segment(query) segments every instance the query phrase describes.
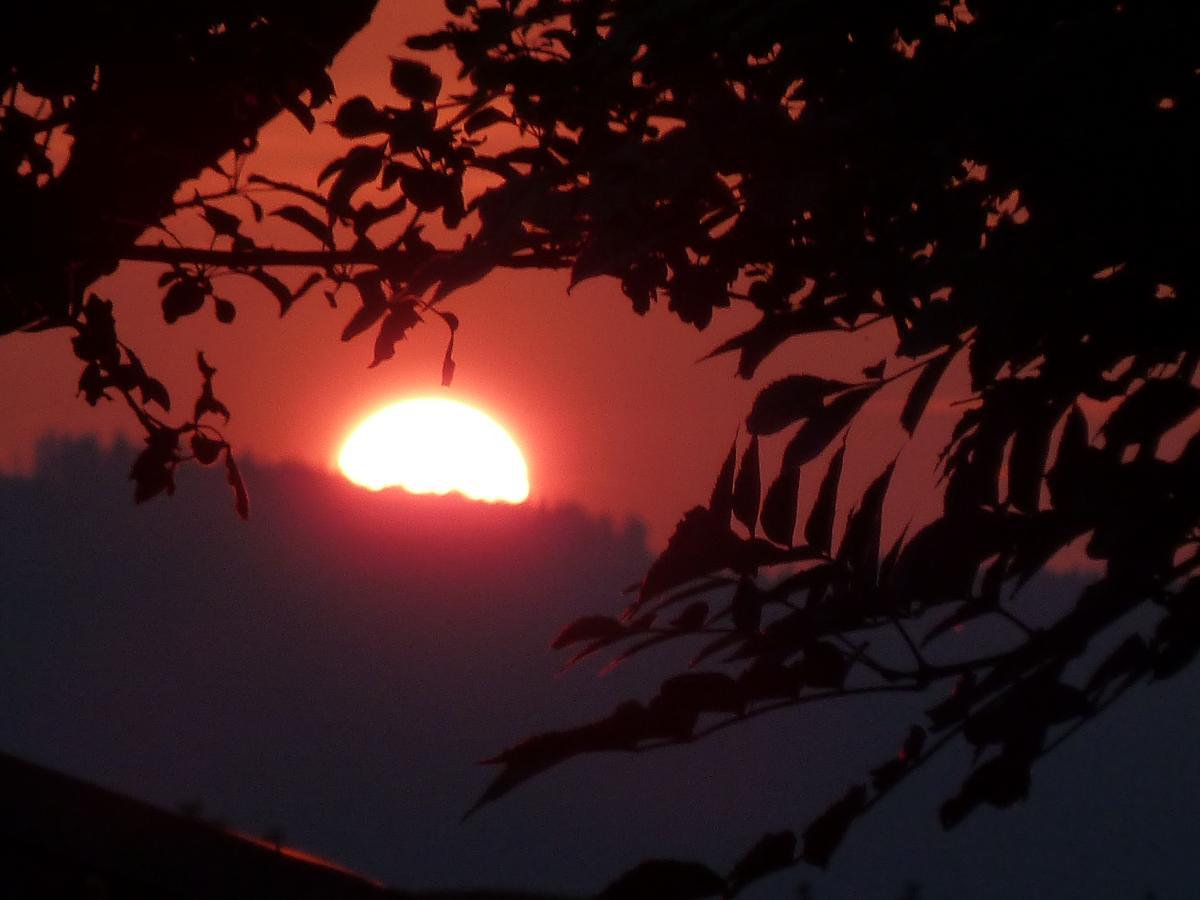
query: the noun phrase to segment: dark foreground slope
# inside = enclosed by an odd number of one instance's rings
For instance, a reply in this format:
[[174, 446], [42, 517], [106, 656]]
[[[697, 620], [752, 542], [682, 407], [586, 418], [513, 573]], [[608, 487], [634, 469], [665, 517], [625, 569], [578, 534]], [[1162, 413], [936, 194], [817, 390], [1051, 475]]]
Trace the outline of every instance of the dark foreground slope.
[[[587, 759], [547, 774], [464, 823], [459, 820], [489, 778], [475, 762], [532, 731], [581, 721], [657, 684], [648, 659], [596, 680], [588, 667], [559, 678], [545, 645], [560, 624], [586, 611], [611, 611], [648, 562], [641, 531], [589, 517], [576, 509], [516, 508], [358, 491], [336, 478], [297, 468], [247, 466], [255, 510], [249, 524], [234, 519], [219, 472], [189, 479], [175, 498], [134, 507], [124, 477], [130, 454], [82, 443], [46, 446], [36, 477], [0, 480], [0, 749], [144, 799], [256, 835], [267, 834], [402, 888], [488, 886], [584, 892], [648, 855], [699, 858], [724, 867], [762, 832], [803, 823], [876, 762], [873, 747], [903, 732], [913, 709], [880, 708], [862, 700], [749, 723], [694, 747], [643, 756]], [[1188, 897], [1200, 874], [1190, 834], [1198, 797], [1196, 675], [1145, 691], [1070, 742], [1038, 773], [1032, 800], [1012, 812], [982, 812], [950, 835], [938, 833], [935, 813], [949, 768], [963, 772], [968, 760], [947, 758], [853, 832], [826, 876], [798, 870], [765, 885], [759, 897], [788, 896], [803, 879], [813, 880], [815, 898], [892, 898], [907, 880], [922, 881], [926, 898], [1089, 897]]]
[[256, 900], [554, 900], [546, 895], [483, 891], [408, 892], [392, 890], [312, 855], [236, 833], [196, 819], [172, 813], [0, 753], [0, 793], [5, 799], [0, 821], [0, 889], [5, 896], [31, 900], [94, 897], [119, 898], [123, 900], [222, 900], [229, 897], [247, 897]]

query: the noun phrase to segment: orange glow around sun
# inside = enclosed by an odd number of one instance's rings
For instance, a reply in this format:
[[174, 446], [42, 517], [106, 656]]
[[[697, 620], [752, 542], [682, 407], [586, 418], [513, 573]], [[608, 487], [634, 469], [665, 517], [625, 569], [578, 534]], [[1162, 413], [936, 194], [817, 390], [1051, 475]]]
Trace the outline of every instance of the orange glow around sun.
[[454, 490], [473, 500], [521, 503], [529, 496], [528, 468], [521, 451], [505, 429], [485, 413], [460, 402], [438, 398], [415, 398], [392, 404], [370, 416], [355, 428], [342, 446], [337, 465], [350, 481], [374, 491], [397, 485], [412, 493], [446, 494]]

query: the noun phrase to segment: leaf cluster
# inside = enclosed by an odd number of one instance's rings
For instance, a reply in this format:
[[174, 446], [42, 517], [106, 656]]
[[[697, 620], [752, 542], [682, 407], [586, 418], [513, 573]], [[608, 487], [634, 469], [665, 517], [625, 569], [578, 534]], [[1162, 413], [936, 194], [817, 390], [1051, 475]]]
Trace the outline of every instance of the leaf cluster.
[[[822, 334], [830, 345], [866, 327], [893, 334], [891, 354], [856, 380], [833, 380], [806, 368], [763, 388], [745, 420], [750, 441], [725, 461], [708, 505], [689, 511], [621, 616], [590, 616], [567, 627], [555, 642], [580, 658], [611, 650], [616, 660], [676, 640], [702, 640], [693, 663], [723, 663], [723, 671], [681, 673], [650, 699], [586, 726], [538, 736], [501, 754], [489, 801], [536, 772], [581, 753], [683, 742], [761, 711], [857, 690], [942, 693], [919, 728], [936, 736], [927, 748], [912, 741], [809, 828], [801, 857], [823, 865], [849, 824], [933, 752], [956, 739], [976, 749], [978, 763], [941, 810], [948, 827], [982, 804], [1007, 806], [1027, 794], [1032, 763], [1139, 680], [1172, 673], [1194, 654], [1196, 634], [1179, 616], [1197, 590], [1200, 322], [1189, 304], [1197, 275], [1183, 210], [1195, 199], [1189, 163], [1200, 148], [1182, 113], [1195, 107], [1197, 84], [1188, 38], [1199, 34], [1194, 15], [1168, 3], [1087, 9], [1066, 4], [904, 2], [848, 6], [547, 0], [527, 3], [465, 3], [444, 31], [409, 40], [415, 50], [451, 49], [474, 91], [457, 99], [465, 117], [501, 108], [523, 143], [515, 150], [462, 157], [504, 181], [463, 204], [480, 218], [472, 244], [439, 266], [451, 285], [474, 278], [481, 258], [491, 268], [537, 259], [571, 271], [572, 284], [601, 274], [616, 279], [639, 313], [661, 296], [682, 320], [704, 328], [716, 309], [743, 302], [759, 311], [759, 323], [716, 348], [746, 378], [793, 337]], [[842, 484], [852, 424], [904, 389], [895, 427], [912, 436], [932, 408], [956, 421], [941, 458], [940, 516], [888, 543], [894, 460], [854, 493]], [[1052, 558], [1081, 545], [1102, 574], [1059, 616], [1033, 627], [1012, 611], [1020, 591]], [[967, 626], [992, 632], [1005, 649], [982, 652], [961, 636]], [[1125, 634], [1118, 652], [1099, 662], [1086, 654], [1097, 638]], [[780, 469], [762, 473], [760, 444], [781, 441]], [[1130, 612], [1159, 609], [1153, 634], [1130, 629]], [[800, 519], [800, 481], [819, 477], [815, 501]], [[968, 395], [950, 407], [947, 392], [966, 379]]]
[[[827, 377], [810, 357], [761, 390], [705, 504], [688, 511], [625, 610], [568, 624], [554, 643], [579, 659], [610, 652], [614, 663], [652, 647], [695, 641], [694, 666], [597, 722], [532, 737], [493, 758], [499, 774], [480, 802], [496, 799], [529, 777], [581, 754], [688, 742], [752, 716], [852, 693], [923, 693], [932, 705], [885, 760], [798, 835], [771, 835], [726, 876], [687, 864], [649, 863], [609, 889], [612, 896], [732, 894], [764, 872], [801, 859], [824, 866], [851, 824], [941, 748], [957, 743], [974, 750], [974, 767], [940, 809], [948, 828], [982, 805], [1009, 806], [1029, 792], [1033, 763], [1137, 683], [1178, 673], [1200, 651], [1200, 406], [1195, 203], [1198, 14], [1170, 0], [1118, 5], [936, 0], [810, 4], [700, 0], [452, 0], [446, 28], [406, 40], [409, 51], [453, 53], [462, 86], [451, 88], [413, 55], [389, 59], [390, 96], [347, 98], [332, 125], [351, 144], [319, 174], [317, 188], [229, 172], [229, 190], [188, 203], [212, 231], [212, 247], [126, 247], [120, 255], [165, 263], [163, 314], [170, 321], [199, 312], [210, 299], [221, 322], [236, 311], [214, 292], [217, 275], [255, 278], [282, 309], [323, 281], [358, 298], [342, 339], [374, 332], [373, 365], [431, 315], [449, 328], [443, 380], [451, 379], [457, 318], [440, 306], [450, 294], [500, 268], [548, 267], [569, 272], [571, 286], [598, 275], [614, 279], [638, 314], [658, 302], [698, 329], [735, 303], [754, 310], [757, 323], [712, 350], [748, 379], [801, 338], [817, 336], [833, 361], [865, 328], [881, 335], [888, 354], [857, 377]], [[954, 424], [940, 457], [936, 518], [909, 534], [892, 487], [906, 460], [876, 460], [861, 489], [847, 476], [862, 444], [854, 425], [870, 415], [912, 438], [934, 412]], [[161, 397], [134, 357], [109, 342], [101, 307], [80, 320], [87, 398], [115, 389], [145, 405]], [[1081, 546], [1100, 575], [1060, 612], [1031, 625], [1014, 612], [1021, 590], [1056, 557]], [[248, 237], [247, 217], [263, 218], [257, 191], [284, 195], [274, 214], [317, 250], [276, 250]], [[167, 490], [179, 447], [166, 434], [148, 450], [146, 490]], [[268, 270], [285, 264], [310, 270], [296, 290]], [[201, 433], [200, 415], [221, 411], [206, 382], [190, 433]], [[37, 128], [14, 114], [0, 130], [19, 136]], [[1105, 640], [1117, 649], [1097, 661], [1088, 649]]]
[[[179, 465], [189, 458], [207, 466], [223, 457], [228, 482], [233, 491], [236, 512], [244, 520], [250, 515], [248, 494], [229, 443], [211, 420], [216, 416], [229, 421], [230, 411], [215, 395], [213, 385], [215, 370], [199, 352], [197, 362], [201, 377], [201, 391], [195, 402], [191, 419], [179, 425], [171, 425], [159, 416], [171, 411], [170, 394], [162, 383], [148, 373], [136, 353], [117, 338], [112, 302], [92, 293], [83, 305], [72, 344], [76, 356], [86, 363], [79, 381], [79, 392], [92, 406], [118, 398], [128, 406], [146, 432], [145, 447], [135, 459], [129, 477], [135, 484], [135, 501], [141, 503], [161, 493], [174, 494], [175, 473]], [[151, 410], [152, 402], [158, 409], [158, 413]]]

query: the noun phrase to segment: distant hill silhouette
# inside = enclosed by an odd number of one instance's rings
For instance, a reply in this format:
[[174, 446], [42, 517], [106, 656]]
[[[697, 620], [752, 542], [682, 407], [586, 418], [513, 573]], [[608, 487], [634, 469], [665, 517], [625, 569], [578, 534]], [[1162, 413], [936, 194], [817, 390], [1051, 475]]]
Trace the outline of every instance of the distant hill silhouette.
[[[287, 842], [402, 888], [493, 886], [575, 892], [589, 891], [648, 855], [714, 859], [758, 836], [764, 825], [795, 826], [871, 763], [876, 739], [900, 733], [912, 712], [855, 702], [762, 722], [650, 759], [615, 756], [581, 761], [545, 777], [462, 825], [459, 819], [489, 778], [474, 762], [533, 730], [580, 722], [643, 690], [648, 660], [598, 680], [587, 667], [556, 679], [557, 658], [544, 650], [559, 625], [582, 612], [612, 608], [614, 593], [640, 576], [649, 559], [642, 528], [594, 518], [576, 508], [509, 507], [357, 489], [337, 477], [294, 466], [245, 465], [255, 510], [248, 524], [235, 520], [219, 472], [186, 473], [176, 498], [134, 507], [125, 477], [131, 449], [59, 441], [44, 443], [34, 476], [0, 478], [0, 749], [170, 808], [182, 806], [250, 834], [281, 833]], [[1034, 800], [1016, 812], [984, 814], [948, 836], [932, 826], [938, 777], [925, 778], [853, 834], [829, 876], [794, 871], [749, 897], [784, 896], [806, 879], [820, 898], [891, 897], [905, 880], [920, 880], [927, 898], [1045, 896], [1045, 886], [1071, 886], [1055, 897], [1140, 896], [1150, 887], [1169, 900], [1200, 879], [1190, 833], [1200, 782], [1194, 756], [1200, 722], [1193, 701], [1198, 677], [1187, 674], [1091, 727], [1088, 742], [1066, 746], [1046, 764]], [[762, 763], [783, 754], [795, 760], [795, 780], [784, 791]], [[1052, 602], [1057, 587], [1051, 579], [1030, 602]]]

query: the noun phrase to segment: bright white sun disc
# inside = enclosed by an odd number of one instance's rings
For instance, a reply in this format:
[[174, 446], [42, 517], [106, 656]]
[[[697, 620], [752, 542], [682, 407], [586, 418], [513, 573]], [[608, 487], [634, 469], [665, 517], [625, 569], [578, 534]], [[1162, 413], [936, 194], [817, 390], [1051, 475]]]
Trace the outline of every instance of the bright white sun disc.
[[470, 499], [522, 503], [529, 495], [528, 469], [521, 451], [505, 429], [485, 413], [463, 403], [440, 398], [415, 398], [392, 404], [370, 416], [355, 428], [343, 445], [338, 458], [338, 466], [350, 481], [374, 491], [397, 485], [410, 492], [442, 494], [458, 491]]

